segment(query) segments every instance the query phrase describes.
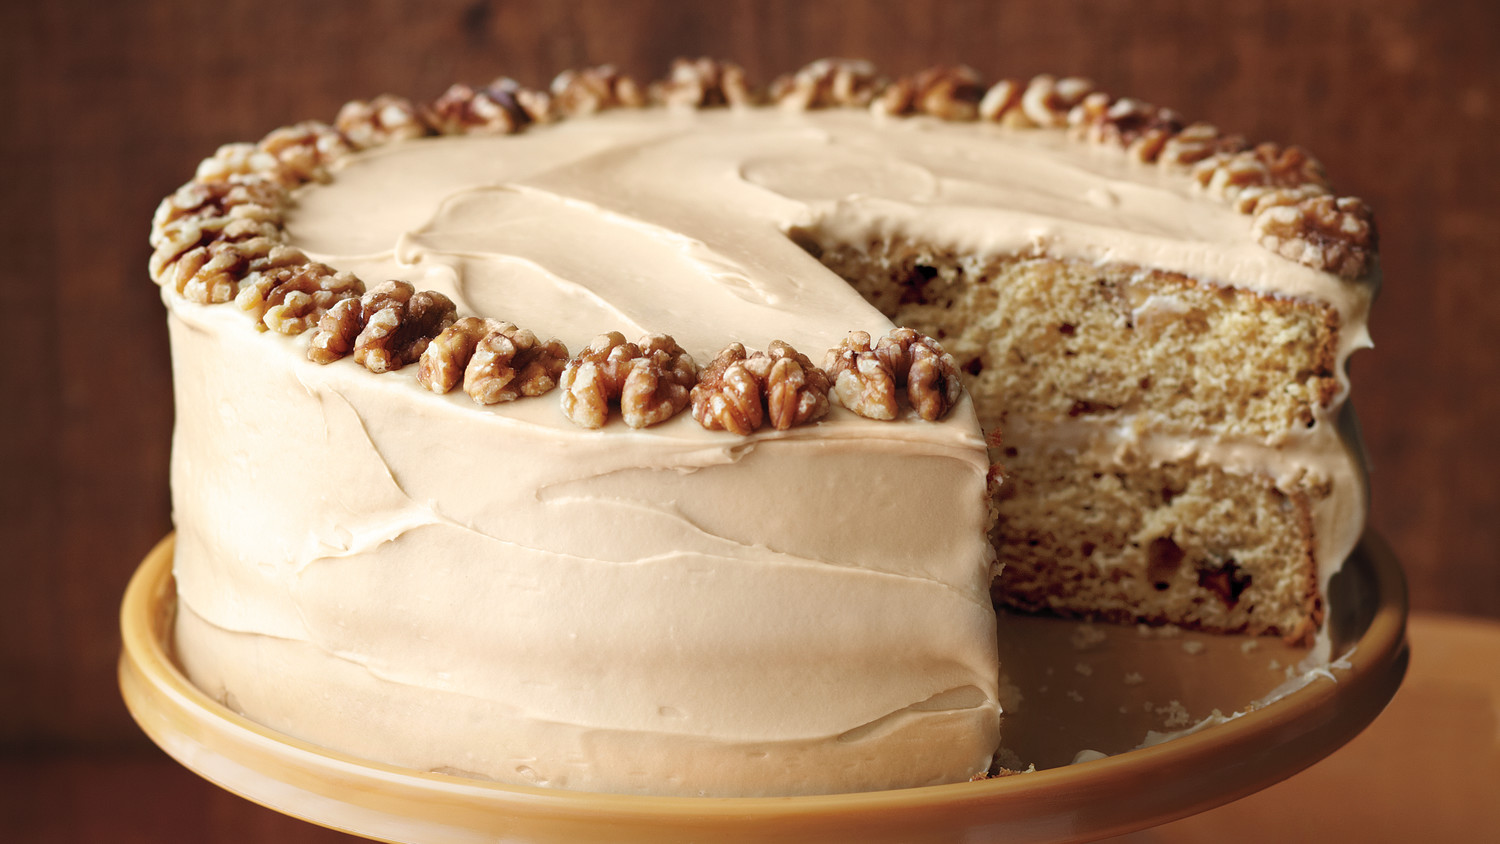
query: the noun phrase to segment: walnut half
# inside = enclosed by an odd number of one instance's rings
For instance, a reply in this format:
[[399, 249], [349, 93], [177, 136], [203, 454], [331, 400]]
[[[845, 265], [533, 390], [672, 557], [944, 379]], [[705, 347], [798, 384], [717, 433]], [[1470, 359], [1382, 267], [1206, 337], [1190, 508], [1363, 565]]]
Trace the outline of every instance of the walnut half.
[[336, 128], [345, 136], [352, 147], [361, 150], [400, 140], [422, 137], [430, 131], [421, 118], [415, 105], [407, 99], [390, 95], [381, 95], [370, 101], [357, 100], [348, 102], [340, 109], [335, 122]]
[[796, 111], [832, 107], [867, 107], [884, 83], [876, 74], [874, 66], [867, 61], [840, 59], [821, 59], [807, 65], [792, 74], [781, 76], [772, 83], [769, 93], [771, 100], [783, 108]]
[[566, 363], [560, 381], [563, 413], [574, 423], [587, 428], [600, 428], [607, 422], [611, 405], [618, 402], [626, 425], [635, 428], [647, 427], [669, 419], [686, 407], [697, 373], [696, 362], [668, 335], [650, 335], [630, 344], [619, 331], [598, 335], [590, 346]]
[[554, 338], [543, 343], [530, 331], [500, 320], [466, 317], [455, 322], [437, 335], [421, 355], [418, 381], [434, 393], [447, 393], [462, 383], [465, 391], [475, 402], [485, 405], [511, 401], [523, 396], [540, 396], [556, 387], [568, 354], [566, 347]]
[[825, 364], [834, 385], [834, 395], [842, 405], [867, 418], [890, 420], [898, 415], [897, 388], [905, 386], [910, 405], [924, 420], [935, 421], [943, 417], [962, 394], [955, 361], [934, 339], [908, 328], [897, 328], [888, 333], [872, 348], [870, 335], [865, 332], [852, 332], [840, 345], [829, 351]]
[[767, 421], [779, 431], [821, 419], [829, 410], [828, 393], [830, 386], [828, 375], [788, 344], [778, 340], [772, 342], [765, 352], [748, 352], [742, 344], [734, 343], [722, 350], [703, 372], [691, 395], [694, 416], [705, 428], [747, 435], [758, 429]]
[[455, 306], [445, 295], [430, 291], [418, 291], [408, 282], [391, 280], [370, 289], [358, 298], [339, 302], [320, 317], [317, 330], [310, 343], [308, 358], [320, 363], [329, 363], [352, 353], [356, 362], [377, 373], [391, 371], [418, 361], [434, 337], [455, 321]]
[[702, 108], [718, 106], [742, 106], [752, 104], [755, 98], [744, 71], [739, 65], [706, 58], [691, 59], [679, 58], [673, 61], [668, 77], [650, 85], [651, 99], [673, 107], [686, 108]]
[[1352, 197], [1337, 197], [1323, 192], [1288, 204], [1262, 204], [1253, 220], [1252, 233], [1261, 246], [1299, 263], [1349, 279], [1359, 278], [1368, 272], [1373, 264], [1378, 238], [1373, 214], [1362, 200]]
[[946, 120], [962, 121], [975, 120], [979, 115], [979, 105], [986, 91], [977, 72], [965, 66], [945, 66], [927, 69], [913, 76], [899, 79], [887, 86], [873, 102], [871, 108], [875, 113], [892, 115], [927, 114]]
[[603, 65], [595, 67], [564, 71], [554, 78], [550, 87], [553, 101], [558, 112], [569, 117], [586, 115], [613, 108], [638, 108], [646, 105], [646, 93], [637, 82], [611, 65]]
[[551, 119], [552, 108], [550, 95], [544, 92], [527, 89], [510, 79], [502, 78], [479, 90], [461, 83], [452, 86], [429, 105], [420, 108], [420, 116], [427, 125], [442, 134], [510, 134], [520, 131], [533, 122], [545, 122]]
[[289, 247], [278, 247], [264, 259], [265, 267], [250, 274], [242, 281], [235, 302], [241, 309], [251, 313], [258, 320], [257, 328], [263, 331], [269, 329], [288, 335], [300, 334], [318, 324], [326, 312], [342, 301], [358, 297], [364, 289], [361, 281], [351, 273], [337, 271], [322, 263], [308, 261], [300, 251]]

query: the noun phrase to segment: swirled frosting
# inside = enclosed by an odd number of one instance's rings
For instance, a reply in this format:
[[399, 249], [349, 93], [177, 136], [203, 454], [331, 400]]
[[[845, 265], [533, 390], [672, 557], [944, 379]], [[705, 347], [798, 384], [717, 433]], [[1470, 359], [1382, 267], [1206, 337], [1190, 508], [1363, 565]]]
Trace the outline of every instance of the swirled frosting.
[[[329, 747], [408, 767], [577, 789], [664, 794], [766, 795], [880, 789], [962, 780], [987, 768], [998, 744], [999, 709], [983, 436], [967, 398], [941, 422], [864, 420], [838, 407], [818, 425], [745, 437], [704, 430], [686, 414], [648, 430], [574, 428], [551, 396], [480, 408], [461, 393], [435, 397], [404, 373], [375, 377], [347, 359], [323, 367], [307, 361], [302, 341], [257, 333], [231, 308], [192, 305], [168, 294], [178, 409], [172, 466], [180, 604], [176, 647], [196, 683], [262, 723]], [[1362, 343], [1369, 290], [1276, 257], [1248, 240], [1245, 217], [1194, 196], [1186, 181], [1050, 133], [834, 113], [648, 111], [611, 113], [511, 136], [411, 140], [361, 153], [338, 164], [332, 184], [303, 187], [286, 222], [291, 241], [311, 257], [375, 282], [394, 277], [449, 295], [462, 313], [502, 318], [579, 349], [601, 331], [669, 333], [702, 363], [731, 340], [759, 349], [780, 338], [817, 360], [851, 329], [884, 334], [890, 322], [784, 234], [795, 226], [844, 230], [851, 239], [893, 232], [982, 255], [1024, 251], [1176, 269], [1196, 277], [1334, 304], [1342, 319], [1340, 361]], [[1325, 419], [1315, 448], [1287, 450], [1288, 460], [1333, 460], [1347, 476], [1354, 463]], [[1353, 537], [1334, 536], [1324, 556], [1341, 559]]]

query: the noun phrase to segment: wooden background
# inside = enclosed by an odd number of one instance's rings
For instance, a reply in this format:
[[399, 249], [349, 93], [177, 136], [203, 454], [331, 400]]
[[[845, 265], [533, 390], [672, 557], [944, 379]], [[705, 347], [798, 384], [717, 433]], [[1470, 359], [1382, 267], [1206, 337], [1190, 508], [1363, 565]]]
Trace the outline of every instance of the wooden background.
[[989, 78], [1052, 71], [1090, 76], [1109, 90], [1158, 102], [1249, 136], [1303, 144], [1323, 159], [1340, 190], [1369, 199], [1379, 216], [1386, 283], [1372, 326], [1377, 348], [1353, 359], [1353, 380], [1373, 469], [1373, 520], [1405, 562], [1416, 608], [1500, 618], [1500, 292], [1500, 6], [1483, 2], [1244, 0], [1234, 3], [1126, 2], [559, 2], [555, 3], [241, 0], [109, 2], [0, 3], [0, 349], [0, 586], [0, 754], [145, 750], [114, 689], [116, 614], [124, 583], [144, 552], [170, 528], [167, 475], [172, 410], [164, 313], [146, 273], [148, 223], [154, 206], [221, 142], [256, 139], [273, 127], [313, 116], [329, 121], [343, 101], [385, 91], [429, 99], [453, 81], [484, 82], [502, 73], [539, 85], [565, 67], [611, 61], [638, 77], [658, 76], [675, 55], [714, 55], [738, 60], [760, 81], [825, 55], [870, 57], [894, 75], [935, 63], [968, 63]]

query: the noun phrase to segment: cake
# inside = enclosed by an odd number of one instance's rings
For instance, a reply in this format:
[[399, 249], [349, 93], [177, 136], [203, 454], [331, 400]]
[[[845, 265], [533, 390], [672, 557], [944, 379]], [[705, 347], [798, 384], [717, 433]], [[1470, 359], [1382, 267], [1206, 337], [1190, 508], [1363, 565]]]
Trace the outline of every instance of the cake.
[[1361, 345], [1375, 282], [1373, 221], [1361, 202], [1332, 193], [1318, 164], [1297, 148], [1247, 142], [1072, 78], [984, 84], [962, 67], [888, 81], [863, 62], [820, 61], [757, 92], [736, 66], [700, 59], [646, 89], [608, 67], [561, 74], [545, 92], [502, 79], [483, 89], [457, 85], [425, 106], [392, 96], [349, 103], [333, 125], [308, 122], [221, 149], [155, 215], [151, 272], [168, 307], [177, 408], [173, 448], [177, 659], [200, 689], [258, 722], [328, 748], [401, 766], [521, 784], [624, 793], [737, 796], [830, 793], [963, 781], [992, 769], [1001, 735], [994, 606], [1314, 640], [1326, 587], [1363, 526], [1365, 495], [1343, 366]]

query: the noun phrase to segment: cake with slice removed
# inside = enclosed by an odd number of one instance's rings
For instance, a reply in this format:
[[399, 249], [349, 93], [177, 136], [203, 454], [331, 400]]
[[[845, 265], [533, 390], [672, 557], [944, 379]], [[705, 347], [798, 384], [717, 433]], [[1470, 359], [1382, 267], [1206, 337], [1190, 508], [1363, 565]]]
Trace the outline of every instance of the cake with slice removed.
[[778, 82], [763, 99], [732, 65], [684, 61], [650, 93], [607, 69], [564, 74], [544, 93], [503, 80], [481, 90], [458, 85], [425, 107], [388, 97], [347, 106], [335, 125], [303, 124], [221, 150], [157, 212], [152, 269], [169, 309], [178, 410], [173, 456], [179, 660], [198, 686], [262, 724], [340, 751], [413, 768], [600, 792], [737, 795], [829, 793], [960, 781], [990, 769], [999, 739], [999, 682], [990, 591], [1016, 607], [1308, 638], [1318, 629], [1323, 588], [1359, 534], [1365, 502], [1359, 459], [1339, 421], [1347, 405], [1346, 357], [1361, 344], [1373, 286], [1373, 232], [1364, 206], [1329, 192], [1315, 163], [1295, 149], [1256, 147], [1071, 79], [983, 87], [962, 69], [887, 82], [862, 63], [821, 62]]

